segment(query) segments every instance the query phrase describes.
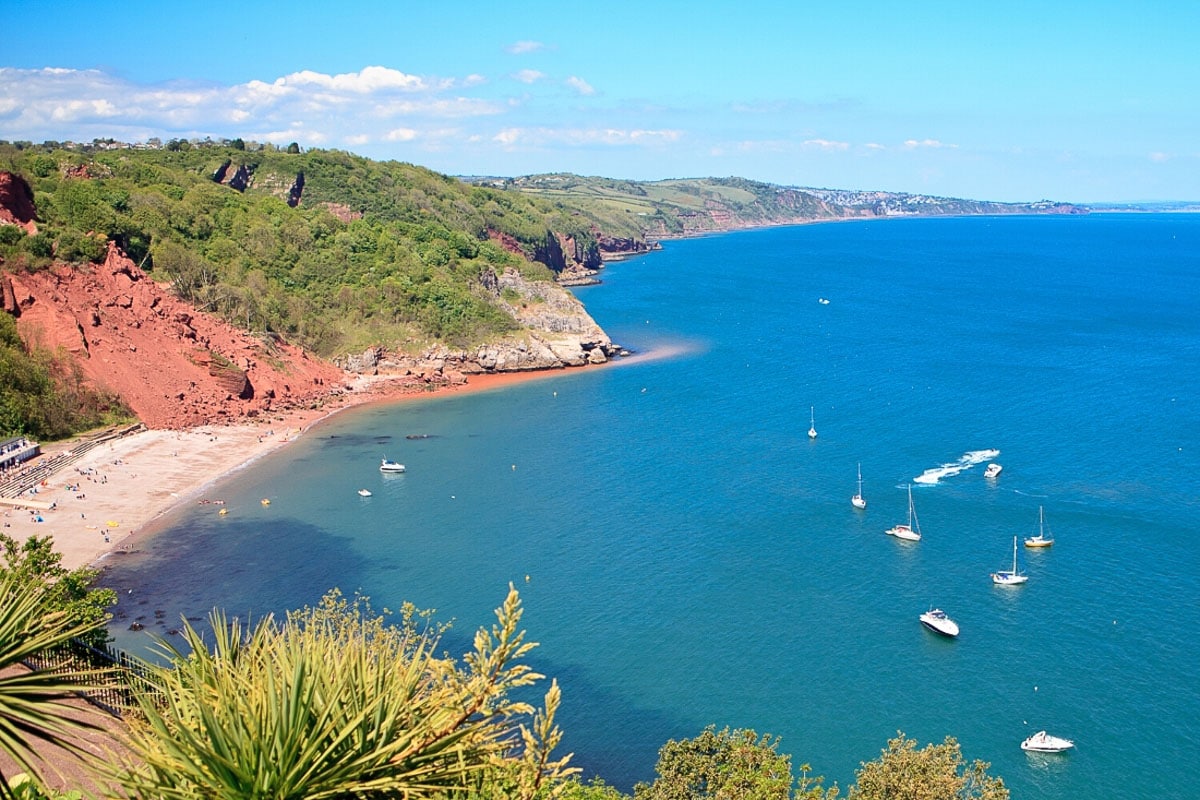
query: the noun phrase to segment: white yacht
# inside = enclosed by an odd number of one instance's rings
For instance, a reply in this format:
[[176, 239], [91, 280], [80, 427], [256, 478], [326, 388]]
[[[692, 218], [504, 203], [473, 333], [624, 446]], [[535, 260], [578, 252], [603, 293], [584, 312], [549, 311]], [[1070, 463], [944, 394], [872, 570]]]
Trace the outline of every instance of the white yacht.
[[813, 439], [817, 438], [817, 432], [815, 428], [815, 414], [814, 407], [810, 406], [810, 428], [808, 432], [809, 439]]
[[1024, 740], [1021, 745], [1022, 750], [1030, 752], [1037, 752], [1052, 753], [1063, 752], [1074, 747], [1074, 741], [1051, 735], [1044, 730], [1036, 733]]
[[912, 498], [911, 485], [908, 485], [908, 521], [904, 524], [898, 524], [885, 531], [886, 534], [908, 541], [918, 541], [922, 538]]
[[959, 626], [940, 609], [934, 608], [920, 615], [920, 621], [925, 627], [934, 632], [949, 637], [956, 637], [959, 633]]
[[865, 509], [867, 505], [865, 498], [862, 495], [862, 487], [861, 464], [858, 465], [858, 472], [857, 493], [851, 498], [851, 502], [854, 508], [861, 509]]
[[401, 473], [405, 472], [405, 467], [404, 465], [386, 458], [383, 458], [379, 470], [385, 473]]
[[1011, 570], [1003, 570], [992, 573], [991, 577], [995, 585], [1004, 586], [1013, 586], [1022, 584], [1028, 581], [1028, 577], [1017, 570], [1017, 537], [1013, 536], [1013, 564]]
[[985, 468], [984, 475], [985, 478], [994, 479], [1000, 474], [1003, 468], [999, 463], [991, 463]]

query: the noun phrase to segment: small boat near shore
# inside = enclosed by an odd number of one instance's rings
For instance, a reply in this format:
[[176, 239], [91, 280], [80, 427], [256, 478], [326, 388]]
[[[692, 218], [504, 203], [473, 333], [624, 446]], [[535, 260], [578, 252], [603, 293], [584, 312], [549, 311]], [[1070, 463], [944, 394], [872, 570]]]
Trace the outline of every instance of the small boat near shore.
[[1021, 749], [1028, 752], [1053, 753], [1059, 753], [1070, 749], [1075, 746], [1073, 741], [1068, 739], [1051, 735], [1044, 730], [1036, 733], [1024, 740], [1021, 745]]
[[372, 497], [372, 492], [365, 488], [361, 488], [363, 489], [359, 489], [357, 493], [362, 497]]
[[959, 626], [942, 610], [938, 608], [933, 608], [919, 616], [920, 622], [928, 629], [943, 636], [953, 638], [959, 635]]
[[402, 464], [383, 457], [379, 468], [382, 473], [401, 473], [405, 472], [405, 466]]

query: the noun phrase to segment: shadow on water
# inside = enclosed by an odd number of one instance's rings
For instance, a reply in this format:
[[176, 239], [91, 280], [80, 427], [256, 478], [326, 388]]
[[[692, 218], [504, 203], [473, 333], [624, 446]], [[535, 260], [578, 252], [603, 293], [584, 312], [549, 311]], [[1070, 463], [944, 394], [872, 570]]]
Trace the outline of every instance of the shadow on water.
[[[111, 558], [99, 577], [100, 586], [117, 591], [118, 602], [110, 628], [116, 646], [139, 655], [150, 644], [146, 632], [162, 635], [179, 627], [182, 617], [196, 625], [218, 606], [232, 616], [256, 618], [314, 604], [335, 584], [351, 595], [356, 587], [346, 585], [345, 576], [361, 575], [368, 564], [342, 538], [310, 524], [291, 519], [238, 520], [224, 519], [215, 522], [201, 521], [172, 531], [171, 536], [147, 538], [144, 548]], [[144, 632], [129, 630], [135, 621], [144, 627]]]
[[[293, 519], [201, 521], [173, 529], [170, 537], [148, 539], [144, 548], [114, 557], [101, 573], [100, 584], [117, 592], [119, 600], [110, 629], [116, 646], [141, 657], [151, 657], [155, 637], [180, 643], [177, 633], [183, 618], [202, 633], [208, 634], [210, 611], [219, 607], [231, 616], [254, 621], [272, 613], [278, 615], [315, 603], [337, 583], [344, 594], [353, 595], [357, 587], [348, 584], [344, 576], [361, 575], [369, 565], [341, 537]], [[564, 694], [558, 721], [567, 735], [557, 754], [576, 753], [571, 763], [582, 770], [585, 779], [603, 773], [606, 781], [624, 791], [632, 791], [634, 782], [652, 780], [657, 751], [665, 742], [660, 731], [681, 731], [680, 737], [696, 736], [702, 731], [686, 729], [687, 721], [629, 703], [629, 699], [588, 679], [585, 667], [541, 659], [535, 650], [529, 663], [547, 678], [516, 697], [540, 707], [552, 679], [557, 680]], [[442, 638], [443, 650], [459, 659], [471, 649], [474, 631], [491, 620], [445, 620], [455, 624]]]

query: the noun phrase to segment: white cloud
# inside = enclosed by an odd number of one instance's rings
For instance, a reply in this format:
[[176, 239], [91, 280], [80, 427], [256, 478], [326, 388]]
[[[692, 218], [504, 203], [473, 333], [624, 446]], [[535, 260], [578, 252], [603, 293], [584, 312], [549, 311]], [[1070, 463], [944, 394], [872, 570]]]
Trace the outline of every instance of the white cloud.
[[545, 49], [545, 45], [541, 42], [529, 40], [522, 40], [508, 46], [506, 49], [509, 53], [517, 55], [535, 52]]
[[493, 138], [493, 141], [505, 146], [510, 146], [516, 144], [521, 137], [521, 130], [514, 128], [499, 131]]
[[366, 134], [360, 134], [356, 135], [348, 135], [342, 138], [346, 144], [353, 146], [360, 146], [368, 143], [371, 141], [371, 137]]
[[837, 152], [849, 150], [850, 145], [845, 142], [834, 141], [822, 139], [811, 139], [803, 142], [802, 145], [805, 149], [814, 149], [829, 152]]
[[575, 76], [571, 76], [564, 82], [570, 87], [582, 95], [587, 96], [595, 95], [596, 91], [590, 84], [581, 78]]
[[417, 131], [411, 128], [397, 128], [387, 132], [383, 138], [387, 141], [398, 142], [396, 141], [405, 142], [414, 140], [418, 135]]
[[1157, 151], [1155, 152], [1151, 152], [1148, 157], [1152, 162], [1159, 163], [1166, 163], [1172, 159], [1172, 155], [1164, 152]]
[[683, 134], [677, 130], [658, 130], [603, 128], [571, 128], [563, 129], [541, 127], [537, 128], [507, 128], [494, 135], [492, 140], [507, 147], [519, 143], [534, 146], [589, 146], [593, 145], [612, 146], [654, 146], [673, 143], [680, 140]]
[[444, 99], [434, 98], [415, 101], [398, 101], [375, 105], [372, 110], [373, 115], [380, 118], [391, 118], [399, 116], [423, 116], [443, 118], [458, 118], [482, 116], [488, 116], [501, 113], [501, 109], [491, 102], [472, 98], [457, 97]]
[[371, 93], [389, 89], [395, 89], [407, 91], [422, 91], [428, 89], [429, 85], [423, 78], [380, 66], [369, 66], [356, 73], [347, 73], [336, 75], [329, 75], [308, 70], [295, 73], [276, 79], [275, 86], [292, 86], [297, 87], [316, 86], [340, 92]]
[[532, 84], [545, 78], [545, 74], [537, 70], [529, 69], [525, 69], [513, 74], [513, 78], [521, 83]]
[[156, 84], [137, 84], [100, 71], [51, 68], [29, 70], [0, 67], [0, 139], [60, 139], [85, 140], [102, 135], [136, 141], [151, 137], [287, 137], [310, 147], [329, 140], [327, 132], [344, 130], [350, 120], [359, 131], [338, 140], [353, 144], [381, 140], [393, 130], [426, 130], [434, 120], [463, 119], [496, 115], [504, 111], [503, 99], [489, 100], [468, 96], [447, 96], [447, 88], [485, 83], [483, 76], [470, 75], [460, 81], [417, 76], [386, 67], [368, 66], [357, 72], [330, 75], [306, 69], [269, 80], [252, 80], [234, 85], [176, 81]]
[[944, 148], [955, 149], [958, 145], [951, 144], [947, 144], [935, 139], [927, 139], [919, 140], [912, 139], [904, 141], [904, 148], [909, 149], [927, 148], [930, 149], [940, 149]]

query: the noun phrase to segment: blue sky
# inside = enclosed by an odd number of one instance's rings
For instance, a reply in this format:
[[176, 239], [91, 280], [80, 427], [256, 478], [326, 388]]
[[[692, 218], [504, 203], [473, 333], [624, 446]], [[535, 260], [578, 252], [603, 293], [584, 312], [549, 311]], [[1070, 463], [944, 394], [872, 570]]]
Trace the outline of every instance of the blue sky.
[[1059, 200], [1076, 202], [1200, 199], [1200, 3], [1170, 2], [875, 2], [605, 3], [523, 2], [196, 3], [190, 2], [57, 3], [4, 0], [6, 38], [0, 57], [0, 140], [64, 140], [232, 137], [342, 149], [372, 157], [412, 162], [451, 174], [515, 175], [561, 171], [644, 180], [678, 177], [739, 176], [788, 185], [901, 191], [1004, 201]]

